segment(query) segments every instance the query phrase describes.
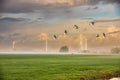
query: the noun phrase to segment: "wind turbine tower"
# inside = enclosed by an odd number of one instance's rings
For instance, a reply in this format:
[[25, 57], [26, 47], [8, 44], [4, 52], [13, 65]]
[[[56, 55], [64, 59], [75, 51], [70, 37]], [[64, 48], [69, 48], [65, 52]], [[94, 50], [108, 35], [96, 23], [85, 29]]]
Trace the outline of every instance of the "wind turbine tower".
[[83, 40], [81, 38], [80, 45], [80, 49], [82, 52], [83, 48]]
[[48, 48], [48, 42], [46, 38], [46, 53]]
[[85, 39], [85, 50], [88, 50], [88, 42], [87, 41], [89, 40]]
[[16, 42], [14, 41], [13, 40], [12, 45], [13, 50], [15, 50], [15, 46]]

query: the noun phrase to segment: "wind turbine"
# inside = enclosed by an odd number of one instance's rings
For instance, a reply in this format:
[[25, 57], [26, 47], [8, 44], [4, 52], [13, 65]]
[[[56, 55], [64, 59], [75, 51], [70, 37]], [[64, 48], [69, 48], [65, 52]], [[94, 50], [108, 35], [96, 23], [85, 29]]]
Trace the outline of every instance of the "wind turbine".
[[48, 35], [45, 33], [41, 33], [39, 36], [40, 40], [46, 41], [45, 42], [45, 50], [47, 53], [48, 49]]
[[48, 42], [46, 38], [46, 53], [48, 49]]
[[87, 41], [89, 40], [85, 39], [85, 49], [87, 52], [88, 48], [88, 42]]
[[[88, 45], [87, 38], [85, 38], [82, 34], [81, 32], [80, 35], [80, 44], [79, 42], [81, 52], [84, 50], [88, 50]], [[80, 29], [80, 27], [76, 25], [75, 24], [73, 28], [77, 30], [78, 29]], [[90, 24], [94, 25], [94, 21], [93, 23]], [[83, 42], [83, 40], [84, 40], [84, 41]]]
[[80, 43], [80, 49], [82, 52], [83, 48], [83, 40], [81, 38]]
[[15, 50], [15, 48], [16, 42], [14, 41], [13, 40], [12, 45], [13, 50]]

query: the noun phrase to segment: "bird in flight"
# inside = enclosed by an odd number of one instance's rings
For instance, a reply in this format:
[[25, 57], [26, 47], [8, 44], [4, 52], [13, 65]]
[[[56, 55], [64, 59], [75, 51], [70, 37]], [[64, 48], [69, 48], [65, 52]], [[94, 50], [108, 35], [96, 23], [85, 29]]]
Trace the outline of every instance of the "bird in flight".
[[52, 36], [55, 38], [53, 39], [57, 39], [57, 35]]
[[103, 32], [103, 38], [107, 37], [106, 36], [105, 32], [104, 34]]
[[66, 31], [65, 29], [64, 34], [67, 35], [68, 33], [67, 29]]
[[93, 21], [88, 24], [94, 26], [95, 24], [95, 22]]
[[[107, 37], [106, 36], [106, 34], [104, 33], [102, 33], [103, 38]], [[95, 36], [98, 38], [101, 36], [98, 34]]]
[[96, 36], [98, 39], [99, 35], [99, 34], [97, 34]]
[[73, 28], [77, 29], [81, 28], [80, 27], [76, 25], [75, 24]]

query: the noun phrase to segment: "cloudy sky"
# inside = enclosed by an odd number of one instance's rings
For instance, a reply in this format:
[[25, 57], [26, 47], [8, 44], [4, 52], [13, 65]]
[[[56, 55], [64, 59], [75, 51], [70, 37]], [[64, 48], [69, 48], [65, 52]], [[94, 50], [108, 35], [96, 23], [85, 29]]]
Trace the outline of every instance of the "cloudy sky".
[[[120, 29], [120, 0], [1, 0], [0, 3], [0, 45], [3, 47], [0, 47], [1, 50], [6, 50], [11, 49], [12, 42], [16, 40], [16, 45], [19, 45], [18, 49], [19, 48], [29, 49], [33, 48], [37, 50], [42, 46], [44, 45], [43, 42], [39, 42], [41, 41], [40, 36], [43, 35], [47, 36], [50, 40], [52, 44], [56, 45], [52, 39], [52, 35], [55, 34], [62, 36], [62, 39], [60, 36], [59, 42], [59, 46], [63, 45], [64, 44], [60, 44], [66, 39], [62, 34], [66, 28], [70, 34], [71, 37], [72, 34], [72, 37], [66, 38], [70, 40], [69, 41], [68, 43], [63, 43], [66, 44], [72, 45], [70, 41], [74, 41], [73, 45], [77, 44], [76, 40], [78, 40], [80, 36], [78, 35], [78, 36], [75, 41], [74, 38], [77, 36], [73, 36], [82, 33], [87, 37], [93, 37], [94, 40], [94, 35], [98, 33], [104, 33], [102, 32], [108, 33], [112, 31], [119, 31]], [[80, 26], [82, 28], [78, 31], [74, 30], [73, 27], [75, 24]], [[92, 21], [96, 21], [96, 23], [93, 30], [89, 24]], [[89, 44], [92, 44], [92, 39], [90, 38], [91, 39], [91, 43]], [[103, 43], [99, 43], [100, 45]], [[21, 45], [25, 44], [24, 45], [24, 46]], [[115, 46], [114, 43], [113, 46]]]

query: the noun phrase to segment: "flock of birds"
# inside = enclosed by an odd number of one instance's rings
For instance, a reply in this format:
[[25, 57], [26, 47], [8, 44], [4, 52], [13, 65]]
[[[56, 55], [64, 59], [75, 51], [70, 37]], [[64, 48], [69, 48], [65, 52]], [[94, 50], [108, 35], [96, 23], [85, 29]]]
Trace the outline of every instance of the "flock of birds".
[[[94, 26], [95, 24], [95, 22], [93, 21], [89, 23]], [[106, 34], [104, 33], [102, 33], [103, 38], [107, 37], [106, 36]], [[100, 38], [100, 34], [96, 34], [97, 39], [99, 36]]]
[[[74, 25], [73, 28], [77, 30], [81, 28], [77, 25]], [[88, 24], [94, 26], [95, 24], [95, 22], [93, 21]], [[64, 35], [67, 35], [68, 33], [68, 31], [66, 30], [64, 30]], [[106, 33], [102, 33], [103, 38], [107, 37], [106, 36]], [[54, 34], [53, 38], [54, 36], [54, 39], [56, 39], [58, 38], [58, 36]], [[100, 36], [100, 34], [96, 34], [96, 37], [99, 38]]]
[[[96, 34], [96, 38], [98, 38], [102, 36], [104, 38], [106, 38], [106, 35], [109, 34], [120, 33], [120, 30], [111, 32], [108, 33]], [[96, 22], [94, 21], [90, 22], [89, 21], [89, 25], [91, 25], [94, 30], [95, 30], [93, 26], [94, 26]], [[74, 29], [78, 30], [82, 27], [77, 26], [79, 25], [74, 25], [73, 28]], [[65, 29], [64, 31], [64, 35], [68, 35], [69, 34], [68, 30]], [[58, 35], [54, 34], [53, 37], [55, 40], [58, 39]], [[15, 49], [15, 47], [16, 41], [13, 41], [13, 49]]]

